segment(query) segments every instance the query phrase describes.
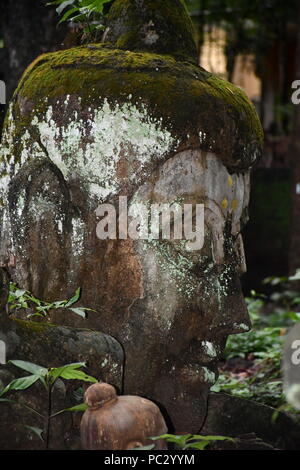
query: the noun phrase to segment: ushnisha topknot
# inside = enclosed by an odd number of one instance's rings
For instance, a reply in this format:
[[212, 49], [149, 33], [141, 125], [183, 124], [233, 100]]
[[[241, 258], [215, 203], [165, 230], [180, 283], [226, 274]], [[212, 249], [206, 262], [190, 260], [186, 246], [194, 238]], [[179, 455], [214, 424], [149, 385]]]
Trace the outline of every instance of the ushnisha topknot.
[[133, 51], [142, 51], [163, 54], [167, 54], [175, 56], [179, 60], [184, 60], [198, 64], [198, 59], [197, 48], [194, 37], [194, 30], [193, 25], [183, 1], [179, 0], [116, 0], [110, 9], [107, 21], [107, 28], [103, 37], [103, 41], [112, 43], [118, 48]]

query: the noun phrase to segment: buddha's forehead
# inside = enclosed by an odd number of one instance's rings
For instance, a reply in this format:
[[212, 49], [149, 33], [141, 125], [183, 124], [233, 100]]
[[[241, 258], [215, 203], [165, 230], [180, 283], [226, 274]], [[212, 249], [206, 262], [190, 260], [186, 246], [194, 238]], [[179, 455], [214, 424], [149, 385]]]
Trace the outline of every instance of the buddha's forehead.
[[[105, 98], [101, 105], [90, 107], [82, 106], [80, 98], [69, 95], [48, 105], [42, 113], [31, 109], [32, 118], [29, 129], [16, 139], [12, 139], [13, 129], [18, 123], [13, 122], [13, 113], [9, 113], [6, 133], [9, 138], [4, 140], [3, 150], [5, 154], [2, 163], [2, 174], [16, 174], [26, 162], [38, 158], [47, 158], [60, 170], [66, 182], [78, 187], [88, 195], [91, 210], [97, 204], [108, 200], [121, 194], [130, 196], [144, 183], [150, 180], [157, 180], [154, 188], [158, 198], [171, 198], [178, 195], [198, 193], [226, 208], [233, 209], [235, 213], [240, 215], [244, 202], [245, 185], [243, 176], [235, 175], [230, 176], [226, 168], [217, 156], [209, 153], [201, 152], [202, 133], [199, 128], [198, 142], [192, 142], [197, 151], [182, 151], [189, 146], [188, 135], [184, 144], [163, 119], [153, 115], [142, 102], [132, 102], [130, 94], [123, 104], [108, 102]], [[16, 152], [18, 146], [19, 161], [13, 161], [13, 171], [9, 160]]]
[[159, 166], [155, 171], [155, 176], [139, 188], [135, 193], [134, 200], [150, 200], [154, 203], [181, 203], [204, 204], [207, 225], [211, 226], [216, 223], [224, 225], [226, 220], [230, 218], [233, 234], [239, 233], [240, 229], [241, 219], [248, 206], [249, 200], [250, 176], [248, 171], [241, 173], [230, 173], [220, 160], [215, 154], [204, 151], [199, 148], [192, 150], [185, 150], [174, 154]]
[[[8, 125], [4, 137], [4, 158], [2, 158], [2, 174], [7, 173], [11, 174], [21, 169], [24, 164], [33, 159], [46, 157], [60, 170], [66, 182], [77, 182], [95, 202], [102, 202], [116, 195], [124, 187], [131, 188], [137, 185], [150, 174], [154, 165], [163, 160], [177, 145], [176, 138], [160, 119], [152, 117], [144, 104], [138, 106], [130, 101], [130, 96], [125, 104], [109, 103], [105, 98], [101, 106], [91, 108], [81, 107], [79, 98], [67, 96], [64, 101], [60, 100], [48, 106], [46, 110], [42, 113], [32, 111], [32, 117], [29, 128], [17, 139], [12, 138], [14, 127], [19, 123], [14, 123], [12, 111], [8, 117]], [[16, 146], [18, 145], [19, 162], [12, 161]], [[10, 162], [13, 167], [13, 171], [9, 168]]]

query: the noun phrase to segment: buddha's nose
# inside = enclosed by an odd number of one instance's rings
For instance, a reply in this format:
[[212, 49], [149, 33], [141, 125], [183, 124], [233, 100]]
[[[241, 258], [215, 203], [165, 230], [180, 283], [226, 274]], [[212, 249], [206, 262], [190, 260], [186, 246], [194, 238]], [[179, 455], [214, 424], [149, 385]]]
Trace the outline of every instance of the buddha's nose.
[[[226, 334], [235, 334], [244, 333], [250, 331], [252, 327], [251, 321], [248, 310], [243, 293], [240, 287], [240, 292], [236, 292], [236, 293], [232, 295], [228, 295], [227, 299], [224, 302], [225, 306], [224, 310], [227, 312], [228, 318], [228, 325], [226, 329]], [[241, 282], [238, 280], [239, 284]]]
[[210, 292], [208, 297], [201, 295], [201, 287], [199, 290], [197, 303], [201, 311], [205, 313], [205, 319], [207, 319], [207, 325], [210, 332], [227, 336], [231, 334], [245, 333], [251, 329], [251, 322], [246, 303], [242, 291], [239, 275], [236, 273], [229, 278], [222, 286], [218, 277], [210, 280]]

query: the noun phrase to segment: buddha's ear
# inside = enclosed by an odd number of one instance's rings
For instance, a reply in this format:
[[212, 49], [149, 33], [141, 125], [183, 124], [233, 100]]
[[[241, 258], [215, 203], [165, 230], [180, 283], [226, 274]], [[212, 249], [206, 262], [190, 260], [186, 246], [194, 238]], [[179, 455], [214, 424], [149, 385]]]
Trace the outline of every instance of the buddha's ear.
[[[37, 158], [26, 163], [12, 179], [9, 188], [8, 196], [10, 224], [12, 232], [11, 234], [16, 256], [16, 261], [21, 278], [17, 280], [24, 286], [42, 295], [46, 294], [44, 287], [40, 283], [47, 285], [47, 290], [64, 275], [64, 270], [60, 269], [69, 242], [72, 216], [75, 211], [72, 205], [68, 188], [61, 171], [47, 158]], [[67, 259], [63, 262], [67, 266]]]

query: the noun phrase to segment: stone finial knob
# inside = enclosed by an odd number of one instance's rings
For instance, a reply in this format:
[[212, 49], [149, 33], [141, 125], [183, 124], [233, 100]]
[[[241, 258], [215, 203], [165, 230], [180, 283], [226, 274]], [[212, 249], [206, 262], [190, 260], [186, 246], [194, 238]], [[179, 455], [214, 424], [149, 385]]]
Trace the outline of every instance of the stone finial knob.
[[90, 386], [86, 391], [84, 396], [84, 400], [90, 409], [97, 409], [101, 407], [105, 404], [113, 400], [117, 400], [117, 396], [116, 391], [114, 387], [106, 383], [97, 383]]
[[106, 383], [98, 383], [90, 386], [85, 393], [85, 403], [89, 406], [82, 417], [81, 426], [81, 437], [83, 448], [89, 450], [128, 450], [137, 447], [155, 443], [155, 449], [167, 449], [166, 445], [163, 439], [153, 441], [149, 438], [167, 433], [167, 428], [164, 419], [157, 405], [147, 399], [136, 396], [117, 396], [115, 389], [110, 385]]

